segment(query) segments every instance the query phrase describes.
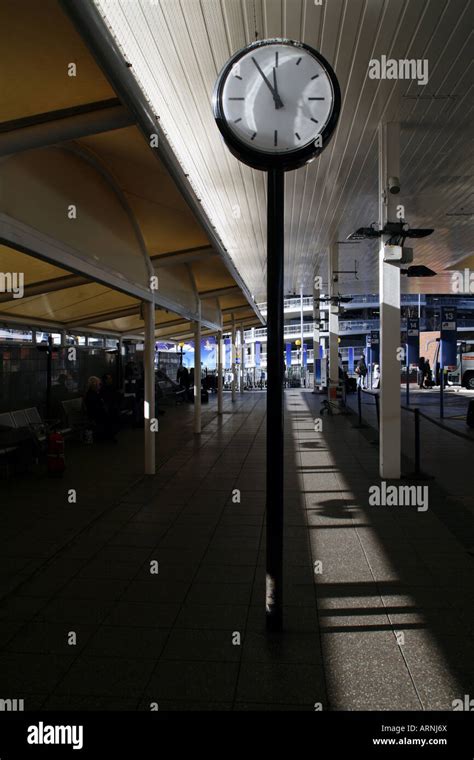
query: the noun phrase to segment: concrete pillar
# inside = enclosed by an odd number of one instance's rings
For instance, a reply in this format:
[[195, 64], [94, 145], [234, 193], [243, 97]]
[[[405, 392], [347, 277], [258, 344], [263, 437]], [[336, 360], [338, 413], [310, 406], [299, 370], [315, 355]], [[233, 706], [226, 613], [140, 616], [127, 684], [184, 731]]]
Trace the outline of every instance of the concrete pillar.
[[320, 321], [320, 303], [319, 298], [321, 297], [320, 282], [319, 276], [314, 279], [313, 290], [313, 379], [313, 387], [316, 388], [316, 360], [319, 359], [320, 331], [319, 327]]
[[236, 333], [235, 322], [233, 318], [232, 322], [231, 339], [231, 372], [232, 376], [231, 387], [231, 399], [234, 403], [236, 399], [236, 384], [237, 380], [236, 375]]
[[145, 475], [154, 475], [156, 471], [155, 458], [155, 437], [156, 433], [155, 404], [155, 375], [154, 368], [155, 346], [155, 311], [153, 302], [142, 302], [142, 311], [145, 325], [144, 334], [144, 438], [145, 460]]
[[224, 350], [222, 335], [222, 331], [219, 331], [217, 337], [217, 403], [218, 415], [223, 415], [223, 348]]
[[194, 352], [194, 434], [201, 434], [201, 337], [200, 304], [199, 306], [199, 319], [194, 324], [195, 329], [194, 334], [195, 351]]
[[[379, 259], [380, 331], [380, 432], [379, 455], [380, 477], [399, 479], [401, 474], [401, 419], [400, 396], [400, 356], [398, 350], [400, 346], [400, 270], [395, 265], [383, 262], [385, 236], [380, 237]], [[386, 221], [397, 222], [397, 206], [400, 201], [398, 195], [390, 193], [388, 189], [388, 178], [400, 176], [400, 128], [398, 123], [379, 124], [378, 141], [379, 163], [379, 224], [383, 227]]]
[[60, 335], [60, 344], [61, 348], [65, 348], [67, 344], [67, 339], [66, 330], [62, 329]]
[[[335, 401], [336, 395], [335, 387], [338, 385], [338, 347], [339, 327], [338, 306], [333, 306], [330, 300], [329, 305], [329, 344], [328, 348], [329, 362], [328, 393], [328, 399]], [[328, 295], [331, 297], [337, 294], [337, 288], [334, 287], [333, 276], [333, 272], [338, 269], [338, 252], [337, 243], [332, 243], [330, 247], [328, 258]]]
[[244, 394], [245, 376], [245, 361], [246, 349], [244, 335], [244, 329], [241, 323], [240, 330], [240, 376], [240, 392]]
[[301, 283], [300, 290], [300, 328], [301, 350], [300, 360], [301, 370], [301, 378], [303, 374], [303, 357], [304, 335], [304, 324], [303, 301], [303, 286]]

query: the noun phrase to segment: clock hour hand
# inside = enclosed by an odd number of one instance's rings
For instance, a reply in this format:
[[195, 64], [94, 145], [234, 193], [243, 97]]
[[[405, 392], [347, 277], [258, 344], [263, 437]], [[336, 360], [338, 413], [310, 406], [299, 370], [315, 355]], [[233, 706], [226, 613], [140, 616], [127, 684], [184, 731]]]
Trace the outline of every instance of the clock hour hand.
[[266, 84], [270, 90], [272, 94], [273, 100], [274, 98], [276, 108], [282, 107], [283, 104], [280, 98], [277, 94], [275, 90], [261, 68], [256, 59], [252, 55], [252, 60], [257, 68], [263, 79]]
[[274, 67], [273, 70], [274, 93], [275, 108], [278, 109], [284, 106], [278, 91], [277, 81], [276, 74], [276, 67]]

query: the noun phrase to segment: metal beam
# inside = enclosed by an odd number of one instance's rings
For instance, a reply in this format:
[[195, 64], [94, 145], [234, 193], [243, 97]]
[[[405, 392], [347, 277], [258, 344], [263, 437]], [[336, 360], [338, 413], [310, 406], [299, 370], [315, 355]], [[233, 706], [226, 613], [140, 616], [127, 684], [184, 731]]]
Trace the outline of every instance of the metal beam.
[[223, 315], [228, 314], [237, 313], [244, 310], [249, 311], [250, 309], [249, 304], [244, 304], [246, 305], [223, 308], [222, 311]]
[[108, 312], [92, 314], [74, 320], [63, 322], [68, 327], [76, 327], [86, 325], [92, 323], [99, 323], [114, 319], [135, 315], [140, 313], [141, 308], [139, 304], [136, 305], [119, 309], [112, 310]]
[[[90, 280], [79, 275], [67, 275], [64, 276], [42, 281], [25, 286], [23, 297], [24, 299], [33, 296], [52, 293], [53, 292], [92, 283]], [[0, 293], [0, 303], [13, 300], [13, 293]]]
[[[241, 291], [237, 285], [234, 285], [200, 292], [199, 295], [201, 299], [216, 298], [234, 294], [235, 293], [240, 293]], [[250, 308], [247, 304], [246, 308]]]
[[[18, 327], [20, 328], [25, 327], [32, 329], [40, 330], [45, 332], [51, 330], [60, 333], [65, 327], [64, 323], [49, 320], [40, 318], [26, 317], [22, 317], [8, 313], [4, 313], [0, 312], [0, 325], [6, 325], [10, 328]], [[122, 332], [114, 330], [106, 330], [102, 331], [97, 329], [87, 329], [83, 331], [81, 329], [81, 334], [97, 335], [103, 337], [112, 336], [110, 337], [120, 336]]]
[[161, 254], [154, 254], [150, 256], [151, 259], [155, 268], [158, 267], [170, 266], [192, 262], [197, 260], [201, 260], [217, 256], [217, 252], [209, 246], [208, 245], [189, 249], [185, 249]]
[[114, 98], [69, 109], [63, 109], [6, 122], [0, 123], [0, 156], [5, 156], [32, 149], [42, 148], [91, 135], [132, 126], [135, 122], [129, 111], [123, 107], [118, 99]]
[[[29, 255], [70, 271], [81, 276], [86, 275], [89, 279], [130, 295], [146, 300], [151, 300], [150, 289], [131, 282], [122, 275], [109, 269], [101, 263], [100, 266], [73, 247], [46, 234], [0, 211], [0, 242], [6, 245]], [[171, 304], [163, 303], [164, 307], [174, 311]]]

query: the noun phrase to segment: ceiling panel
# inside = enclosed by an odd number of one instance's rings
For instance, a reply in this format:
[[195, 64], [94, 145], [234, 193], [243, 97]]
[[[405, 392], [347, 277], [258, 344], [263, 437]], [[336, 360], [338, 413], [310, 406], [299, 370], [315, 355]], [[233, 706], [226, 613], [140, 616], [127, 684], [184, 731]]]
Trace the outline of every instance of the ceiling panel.
[[[257, 37], [284, 36], [297, 37], [319, 49], [335, 68], [344, 95], [340, 120], [334, 139], [319, 159], [304, 168], [286, 175], [286, 228], [285, 288], [288, 293], [299, 291], [301, 282], [309, 293], [315, 272], [325, 274], [329, 242], [343, 239], [357, 227], [377, 219], [377, 124], [382, 120], [401, 121], [401, 199], [411, 226], [435, 226], [436, 234], [415, 245], [416, 263], [424, 263], [439, 272], [472, 254], [472, 159], [470, 133], [472, 122], [472, 38], [469, 0], [332, 0], [316, 6], [313, 0], [135, 0], [96, 0], [170, 140], [209, 216], [256, 300], [265, 300], [266, 279], [265, 222], [266, 195], [264, 175], [240, 164], [225, 148], [212, 118], [211, 98], [216, 76], [230, 54]], [[404, 81], [368, 79], [368, 61], [383, 54], [396, 58], [427, 58], [430, 78], [426, 86]], [[374, 246], [340, 246], [340, 261], [358, 260], [358, 278], [341, 276], [340, 291], [376, 292], [379, 284]], [[428, 280], [402, 279], [402, 288], [409, 291], [442, 292], [451, 290], [449, 274]]]

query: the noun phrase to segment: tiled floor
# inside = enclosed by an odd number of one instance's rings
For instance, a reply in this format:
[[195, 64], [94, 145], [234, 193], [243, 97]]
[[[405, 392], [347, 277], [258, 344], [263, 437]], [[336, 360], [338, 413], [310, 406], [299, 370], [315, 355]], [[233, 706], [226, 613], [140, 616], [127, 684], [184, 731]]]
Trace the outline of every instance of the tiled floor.
[[[0, 609], [0, 698], [24, 698], [26, 709], [181, 710], [447, 709], [453, 700], [474, 693], [472, 558], [433, 509], [421, 513], [410, 507], [368, 507], [368, 486], [378, 483], [376, 447], [344, 417], [323, 418], [324, 431], [314, 432], [314, 419], [319, 413], [319, 398], [306, 391], [288, 390], [286, 396], [285, 529], [285, 633], [267, 635], [264, 622], [265, 394], [256, 392], [239, 396], [234, 406], [226, 396], [224, 417], [217, 419], [214, 398], [205, 412], [203, 433], [199, 441], [192, 435], [192, 407], [171, 408], [160, 422], [157, 457], [160, 465], [156, 477], [140, 480], [142, 432], [124, 431], [119, 444], [71, 449], [67, 473], [63, 481], [46, 481], [33, 476], [3, 487], [1, 560], [4, 597]], [[68, 503], [68, 490], [76, 489], [78, 503]]]

